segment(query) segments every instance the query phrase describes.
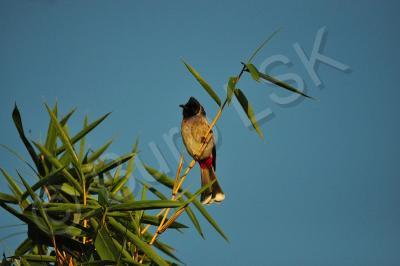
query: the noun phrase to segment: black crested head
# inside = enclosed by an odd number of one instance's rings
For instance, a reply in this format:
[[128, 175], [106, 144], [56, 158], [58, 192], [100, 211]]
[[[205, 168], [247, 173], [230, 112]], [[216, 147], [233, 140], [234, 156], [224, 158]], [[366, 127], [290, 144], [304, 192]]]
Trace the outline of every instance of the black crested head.
[[190, 97], [190, 98], [187, 103], [183, 105], [178, 105], [183, 108], [183, 116], [184, 118], [188, 118], [196, 115], [200, 112], [203, 116], [204, 115], [206, 114], [203, 107], [201, 105], [194, 97]]

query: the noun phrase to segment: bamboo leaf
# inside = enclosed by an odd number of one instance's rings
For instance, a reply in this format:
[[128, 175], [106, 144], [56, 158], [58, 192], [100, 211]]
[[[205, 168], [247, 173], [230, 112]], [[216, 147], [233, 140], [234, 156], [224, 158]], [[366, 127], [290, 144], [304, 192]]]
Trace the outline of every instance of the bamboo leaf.
[[24, 254], [33, 248], [33, 243], [31, 239], [27, 238], [16, 248], [15, 252], [15, 256], [20, 256]]
[[[123, 257], [122, 259], [130, 265], [143, 266], [145, 265], [138, 262], [135, 262], [132, 258], [131, 254], [129, 254], [129, 253], [117, 240], [113, 238], [113, 242], [116, 247], [120, 252]], [[122, 264], [118, 264], [116, 265], [120, 265]], [[96, 265], [98, 265], [97, 263]]]
[[35, 170], [33, 166], [27, 161], [16, 151], [10, 147], [6, 145], [2, 144], [0, 144], [0, 146], [20, 160], [20, 161], [25, 163], [36, 175], [39, 175], [37, 171], [38, 170]]
[[[160, 215], [159, 217], [145, 214], [142, 217], [141, 222], [147, 224], [149, 224], [157, 226], [161, 223], [162, 219], [162, 218]], [[179, 229], [187, 228], [189, 227], [181, 223], [175, 221], [175, 222], [171, 224], [170, 228]]]
[[5, 203], [11, 203], [16, 204], [20, 201], [14, 196], [10, 195], [0, 192], [0, 201], [4, 202]]
[[137, 179], [138, 182], [142, 184], [143, 187], [145, 187], [152, 193], [160, 199], [163, 200], [168, 200], [168, 199], [164, 194], [154, 187], [149, 184], [148, 184], [143, 181], [139, 179]]
[[252, 105], [248, 101], [246, 97], [243, 92], [239, 89], [236, 89], [235, 91], [235, 95], [246, 114], [253, 126], [256, 131], [261, 138], [264, 138], [263, 134], [255, 117]]
[[95, 245], [96, 251], [99, 255], [102, 260], [106, 260], [115, 261], [118, 257], [119, 252], [115, 246], [113, 241], [106, 228], [106, 227], [102, 226], [97, 232], [97, 233], [94, 245]]
[[200, 84], [213, 99], [220, 107], [221, 105], [221, 101], [217, 94], [216, 93], [212, 88], [200, 75], [194, 68], [185, 62], [183, 60], [183, 62], [192, 75], [193, 75]]
[[34, 255], [28, 254], [21, 257], [29, 261], [40, 262], [56, 262], [56, 258], [55, 256], [41, 255]]
[[13, 120], [18, 132], [20, 137], [29, 153], [40, 175], [44, 175], [45, 174], [45, 170], [43, 166], [40, 162], [38, 156], [33, 148], [33, 147], [25, 135], [19, 110], [18, 109], [16, 104], [15, 106], [12, 115]]
[[[198, 233], [203, 239], [205, 238], [203, 233], [202, 230], [201, 226], [198, 220], [190, 206], [186, 206], [185, 211], [188, 217], [191, 221], [194, 227]], [[180, 199], [178, 200], [184, 203], [184, 200], [182, 199]]]
[[72, 186], [74, 186], [81, 195], [83, 194], [83, 190], [81, 186], [77, 180], [70, 174], [68, 170], [65, 169], [63, 164], [55, 157], [44, 147], [41, 145], [37, 143], [33, 142], [35, 146], [39, 149], [42, 154], [44, 154], [45, 158], [57, 168], [62, 168], [62, 172], [65, 177], [69, 182]]
[[73, 114], [76, 110], [76, 108], [74, 108], [69, 112], [62, 118], [61, 117], [60, 123], [63, 127], [65, 126]]
[[[56, 148], [56, 145], [57, 131], [52, 120], [50, 119], [48, 128], [46, 140], [44, 145], [49, 151], [54, 152]], [[57, 116], [58, 112], [58, 108], [57, 103], [56, 103], [53, 109], [53, 113]]]
[[246, 67], [247, 69], [250, 73], [252, 77], [255, 81], [259, 82], [260, 78], [259, 72], [258, 71], [256, 67], [252, 64], [246, 64]]
[[125, 155], [118, 158], [97, 169], [92, 173], [88, 174], [87, 177], [88, 179], [102, 174], [109, 171], [131, 159], [134, 155], [135, 157], [135, 153], [132, 153]]
[[134, 156], [128, 160], [127, 165], [126, 171], [124, 176], [119, 179], [118, 180], [113, 186], [111, 190], [111, 194], [114, 195], [119, 191], [121, 190], [121, 189], [126, 183], [129, 179], [134, 169], [134, 163], [136, 156], [136, 155], [138, 152], [138, 139], [137, 139], [132, 150], [132, 154], [134, 154]]
[[[80, 146], [79, 153], [78, 157], [80, 162], [82, 162], [84, 157], [85, 149], [85, 144], [86, 140], [84, 136], [80, 141]], [[88, 116], [86, 115], [84, 119], [84, 123], [83, 128], [86, 128], [88, 125]]]
[[147, 200], [143, 201], [129, 201], [125, 203], [117, 204], [113, 205], [108, 208], [109, 211], [129, 211], [142, 210], [155, 209], [170, 208], [174, 208], [182, 206], [182, 203], [176, 201], [168, 200]]
[[38, 208], [41, 215], [45, 222], [48, 227], [48, 229], [50, 232], [51, 236], [54, 236], [54, 231], [52, 226], [49, 220], [47, 215], [42, 206], [42, 204], [39, 198], [34, 192], [31, 188], [30, 186], [24, 178], [17, 172], [26, 189], [27, 189], [33, 201], [34, 201]]
[[289, 84], [279, 80], [267, 74], [259, 72], [259, 76], [265, 80], [266, 80], [278, 86], [290, 91], [301, 95], [307, 98], [314, 99], [314, 98], [305, 94], [299, 90]]
[[138, 236], [134, 234], [124, 226], [113, 218], [109, 216], [109, 223], [111, 226], [122, 234], [127, 236], [128, 239], [141, 250], [153, 261], [160, 266], [168, 266], [168, 263], [162, 258], [152, 249], [150, 245], [141, 240]]
[[[91, 123], [86, 127], [79, 132], [73, 137], [72, 137], [70, 141], [72, 145], [74, 144], [85, 136], [90, 132], [96, 127], [105, 119], [111, 114], [109, 113], [107, 113], [107, 114], [103, 116]], [[64, 151], [65, 151], [66, 148], [64, 144], [63, 146], [57, 149], [56, 154], [57, 155], [58, 155]]]
[[[217, 223], [206, 210], [202, 204], [196, 199], [194, 199], [193, 202], [194, 205], [208, 222], [212, 225], [217, 232], [227, 241], [229, 241], [227, 237], [223, 231], [219, 226]], [[172, 189], [174, 184], [174, 180], [166, 175], [166, 174], [160, 172], [151, 167], [144, 164], [145, 169], [149, 172], [149, 174], [153, 177], [160, 183], [167, 187]], [[184, 192], [184, 194], [188, 199], [193, 198], [193, 194], [189, 192]], [[180, 192], [182, 191], [180, 188]]]
[[[181, 263], [184, 263], [173, 253], [175, 250], [170, 248], [168, 245], [166, 245], [160, 241], [158, 240], [156, 240], [153, 245], [158, 249], [161, 251], [165, 254], [169, 256], [177, 261]], [[149, 234], [150, 236], [152, 235], [150, 234]]]
[[228, 82], [227, 91], [227, 101], [228, 105], [229, 105], [234, 94], [234, 92], [238, 78], [237, 76], [233, 76], [235, 77], [230, 77]]
[[52, 120], [60, 138], [66, 148], [67, 152], [68, 152], [70, 157], [72, 160], [73, 164], [77, 167], [79, 167], [79, 160], [72, 143], [68, 135], [68, 134], [61, 125], [58, 120], [56, 116], [52, 111], [48, 105], [46, 103], [46, 108]]
[[260, 50], [261, 52], [261, 48], [262, 50], [266, 44], [274, 37], [274, 35], [278, 33], [281, 29], [278, 29], [275, 31], [263, 41], [261, 45], [256, 49], [247, 61], [248, 64], [250, 64], [255, 57]]
[[[59, 184], [66, 180], [61, 174], [62, 170], [63, 172], [64, 167], [60, 167], [62, 168], [57, 169], [45, 177], [41, 179], [33, 185], [31, 187], [33, 191], [35, 191], [41, 187], [50, 185]], [[29, 195], [28, 191], [25, 191], [21, 196], [21, 200], [24, 200]]]
[[87, 162], [89, 163], [93, 162], [99, 158], [107, 149], [111, 144], [112, 142], [112, 140], [110, 140], [97, 150], [93, 152], [90, 156], [88, 156]]
[[7, 181], [11, 190], [16, 198], [22, 203], [20, 204], [22, 208], [25, 208], [30, 204], [28, 200], [24, 199], [21, 197], [23, 193], [22, 192], [20, 188], [12, 176], [9, 175], [4, 169], [0, 168], [0, 170]]

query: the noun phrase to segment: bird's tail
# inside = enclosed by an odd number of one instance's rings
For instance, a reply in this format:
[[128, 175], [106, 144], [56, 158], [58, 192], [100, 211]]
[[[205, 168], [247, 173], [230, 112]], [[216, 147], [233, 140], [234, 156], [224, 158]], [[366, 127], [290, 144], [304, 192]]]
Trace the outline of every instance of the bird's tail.
[[201, 182], [202, 186], [206, 185], [210, 182], [215, 181], [210, 187], [201, 194], [201, 202], [204, 204], [210, 204], [214, 202], [221, 202], [225, 199], [225, 195], [222, 190], [219, 184], [214, 170], [212, 166], [209, 167], [201, 168]]

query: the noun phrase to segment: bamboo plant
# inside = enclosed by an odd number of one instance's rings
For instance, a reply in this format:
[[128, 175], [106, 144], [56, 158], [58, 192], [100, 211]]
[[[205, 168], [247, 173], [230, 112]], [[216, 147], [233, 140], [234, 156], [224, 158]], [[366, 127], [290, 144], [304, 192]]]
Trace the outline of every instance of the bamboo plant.
[[[227, 242], [229, 238], [196, 197], [213, 183], [211, 183], [193, 192], [183, 186], [185, 180], [195, 164], [194, 159], [184, 168], [184, 159], [181, 155], [175, 177], [170, 177], [144, 163], [144, 167], [157, 182], [168, 189], [171, 193], [167, 194], [158, 187], [145, 182], [135, 175], [136, 180], [141, 183], [141, 192], [135, 195], [127, 185], [135, 167], [135, 158], [138, 153], [138, 143], [125, 155], [110, 161], [103, 160], [102, 156], [109, 148], [111, 141], [107, 142], [96, 150], [86, 148], [86, 139], [88, 134], [107, 118], [107, 114], [91, 122], [85, 117], [82, 129], [72, 136], [69, 132], [68, 123], [75, 110], [60, 116], [57, 104], [52, 108], [45, 105], [50, 118], [45, 142], [32, 141], [26, 137], [19, 109], [15, 106], [12, 117], [20, 138], [29, 154], [33, 163], [25, 162], [31, 169], [29, 180], [35, 180], [32, 184], [28, 183], [28, 177], [17, 170], [12, 174], [0, 167], [1, 172], [9, 186], [10, 193], [0, 192], [0, 206], [27, 225], [27, 236], [16, 249], [13, 256], [3, 259], [2, 265], [11, 265], [11, 262], [21, 265], [173, 265], [182, 263], [174, 252], [174, 248], [159, 239], [160, 235], [169, 230], [183, 231], [189, 226], [177, 221], [182, 213], [186, 213], [191, 224], [201, 237], [204, 237], [198, 217], [199, 213]], [[218, 95], [193, 67], [184, 62], [189, 71], [217, 104], [218, 110], [204, 139], [204, 143], [198, 152], [200, 156], [212, 136], [210, 132], [220, 118], [225, 107], [230, 104], [234, 96], [238, 100], [259, 136], [264, 137], [255, 117], [253, 109], [242, 90], [236, 87], [243, 74], [248, 72], [255, 81], [263, 79], [290, 91], [310, 98], [301, 91], [258, 70], [252, 63], [253, 59], [274, 33], [264, 42], [242, 66], [238, 75], [229, 78], [227, 92], [223, 102]], [[8, 146], [1, 146], [14, 153]], [[148, 198], [148, 193], [153, 194], [152, 199]], [[120, 171], [124, 166], [126, 171]]]

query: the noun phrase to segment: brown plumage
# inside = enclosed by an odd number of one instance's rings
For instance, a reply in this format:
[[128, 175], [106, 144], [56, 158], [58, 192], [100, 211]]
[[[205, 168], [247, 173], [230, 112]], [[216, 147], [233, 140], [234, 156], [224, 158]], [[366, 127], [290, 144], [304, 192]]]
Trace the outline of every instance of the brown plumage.
[[[216, 149], [213, 134], [203, 153], [198, 158], [197, 156], [205, 139], [204, 139], [209, 128], [209, 124], [204, 109], [195, 98], [191, 97], [185, 105], [180, 105], [183, 109], [183, 118], [181, 128], [181, 132], [184, 144], [189, 154], [199, 163], [201, 170], [201, 181], [202, 187], [217, 178], [215, 174], [216, 164]], [[211, 187], [202, 193], [201, 200], [203, 204], [209, 204], [213, 202], [220, 202], [224, 200], [225, 196], [217, 180], [216, 180]]]

